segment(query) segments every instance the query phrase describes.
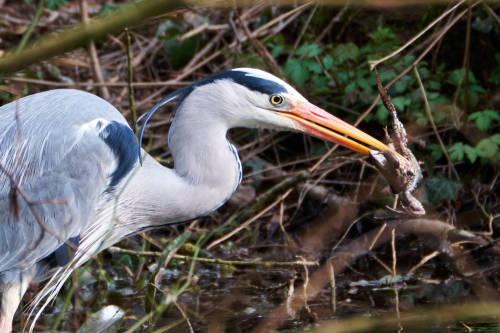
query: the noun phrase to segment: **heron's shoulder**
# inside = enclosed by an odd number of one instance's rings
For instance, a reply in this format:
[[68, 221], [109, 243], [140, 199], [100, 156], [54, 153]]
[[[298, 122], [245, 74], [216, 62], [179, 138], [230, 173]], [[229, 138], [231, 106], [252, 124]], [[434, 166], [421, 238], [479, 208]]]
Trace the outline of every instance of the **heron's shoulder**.
[[140, 148], [136, 136], [130, 127], [124, 124], [115, 121], [111, 121], [100, 131], [99, 136], [107, 145], [113, 153], [115, 158], [117, 161], [115, 170], [112, 172], [109, 186], [113, 188], [132, 170], [138, 159]]

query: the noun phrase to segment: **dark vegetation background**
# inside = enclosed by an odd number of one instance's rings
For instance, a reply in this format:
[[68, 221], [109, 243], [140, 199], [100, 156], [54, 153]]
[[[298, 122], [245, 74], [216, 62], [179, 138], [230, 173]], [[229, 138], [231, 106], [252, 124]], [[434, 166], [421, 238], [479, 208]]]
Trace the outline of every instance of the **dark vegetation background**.
[[[102, 253], [74, 275], [55, 302], [48, 307], [36, 325], [36, 330], [84, 331], [99, 331], [91, 326], [106, 305], [115, 305], [124, 310], [109, 331], [188, 332], [246, 332], [273, 329], [293, 332], [308, 329], [335, 332], [381, 331], [434, 332], [498, 331], [500, 261], [498, 248], [500, 207], [498, 198], [500, 150], [500, 5], [464, 3], [396, 57], [376, 67], [384, 85], [397, 78], [388, 91], [408, 132], [411, 148], [422, 163], [424, 178], [417, 193], [428, 213], [420, 219], [390, 211], [395, 198], [386, 182], [373, 168], [368, 159], [319, 140], [297, 134], [235, 129], [229, 135], [238, 148], [244, 168], [244, 180], [234, 197], [214, 214], [193, 222], [137, 235]], [[265, 4], [226, 9], [186, 7], [129, 28], [136, 114], [143, 114], [168, 92], [219, 71], [242, 66], [263, 68], [287, 79], [312, 102], [353, 123], [362, 119], [358, 127], [382, 139], [389, 112], [378, 102], [375, 77], [367, 63], [397, 49], [453, 5], [427, 5], [391, 8], [348, 6], [333, 7], [317, 5], [277, 6]], [[127, 36], [123, 32], [36, 65], [0, 79], [0, 104], [47, 89], [71, 87], [90, 91], [108, 100], [133, 123], [128, 86]], [[128, 1], [0, 1], [0, 52], [23, 47], [25, 35], [32, 41], [49, 32], [60, 30], [87, 19], [81, 8], [91, 17], [112, 15], [115, 10], [129, 6]], [[151, 121], [146, 134], [146, 148], [168, 166], [173, 163], [168, 154], [167, 139], [171, 108], [166, 108]], [[307, 180], [269, 195], [267, 204], [253, 205], [257, 196], [284, 180], [295, 183], [298, 176]], [[432, 112], [429, 119], [414, 71], [397, 76], [412, 64], [418, 68]], [[27, 319], [24, 313], [16, 318], [15, 329], [20, 330]], [[36, 288], [27, 292], [26, 303], [36, 294]], [[193, 256], [213, 262], [193, 262]], [[427, 53], [426, 48], [436, 40], [435, 46]], [[196, 248], [200, 239], [205, 239], [201, 249]]]

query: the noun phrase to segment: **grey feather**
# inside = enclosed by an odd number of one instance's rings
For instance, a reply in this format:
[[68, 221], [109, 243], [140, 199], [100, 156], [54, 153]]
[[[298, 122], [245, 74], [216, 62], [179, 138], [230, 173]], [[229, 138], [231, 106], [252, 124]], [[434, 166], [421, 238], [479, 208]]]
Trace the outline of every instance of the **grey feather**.
[[[8, 193], [11, 186], [6, 174], [0, 174], [0, 273], [13, 268], [21, 269], [28, 268], [53, 252], [67, 239], [78, 235], [90, 221], [96, 201], [106, 188], [109, 174], [116, 158], [107, 145], [98, 135], [103, 122], [115, 121], [126, 125], [125, 119], [114, 107], [94, 95], [75, 90], [54, 90], [47, 92], [33, 95], [0, 107], [0, 163], [12, 174], [32, 202], [44, 202], [33, 206], [43, 218], [44, 224], [49, 231], [42, 229], [24, 199], [18, 197], [20, 207], [21, 221], [17, 221], [8, 206]], [[16, 139], [19, 132], [22, 143], [17, 147]], [[16, 112], [19, 118], [19, 129], [15, 120]], [[15, 154], [19, 154], [18, 163], [15, 166]], [[50, 199], [59, 201], [54, 203], [45, 202]]]

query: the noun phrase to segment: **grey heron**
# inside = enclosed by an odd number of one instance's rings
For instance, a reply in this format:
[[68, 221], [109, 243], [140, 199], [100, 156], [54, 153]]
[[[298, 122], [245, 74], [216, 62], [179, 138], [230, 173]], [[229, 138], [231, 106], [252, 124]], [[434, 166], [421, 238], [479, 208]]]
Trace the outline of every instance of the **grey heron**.
[[[391, 150], [386, 145], [309, 102], [291, 86], [275, 76], [257, 69], [241, 68], [220, 73], [180, 89], [166, 97], [147, 113], [141, 131], [141, 139], [147, 122], [158, 108], [173, 100], [178, 99], [175, 115], [168, 136], [168, 145], [174, 160], [174, 168], [166, 168], [141, 149], [134, 133], [120, 112], [105, 100], [86, 92], [68, 89], [46, 91], [22, 98], [0, 108], [0, 206], [0, 290], [2, 294], [0, 314], [0, 333], [10, 332], [14, 314], [29, 283], [51, 277], [38, 297], [53, 298], [74, 268], [83, 263], [97, 252], [144, 228], [192, 219], [209, 214], [229, 199], [241, 181], [242, 170], [237, 151], [227, 137], [228, 129], [236, 127], [266, 128], [304, 132], [322, 139], [338, 143], [355, 151], [366, 154], [371, 150]], [[69, 257], [68, 250], [75, 253]]]

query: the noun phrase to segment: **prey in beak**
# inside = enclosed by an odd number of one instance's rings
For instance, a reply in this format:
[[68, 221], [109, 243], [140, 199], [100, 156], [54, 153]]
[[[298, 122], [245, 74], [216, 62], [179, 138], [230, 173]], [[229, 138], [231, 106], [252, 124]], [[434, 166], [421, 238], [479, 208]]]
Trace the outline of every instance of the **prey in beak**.
[[289, 103], [289, 106], [286, 111], [276, 111], [284, 116], [293, 119], [297, 129], [298, 130], [321, 139], [339, 144], [347, 148], [365, 155], [369, 155], [370, 150], [389, 151], [399, 158], [405, 160], [405, 158], [385, 144], [362, 131], [309, 102], [305, 101], [294, 101]]

